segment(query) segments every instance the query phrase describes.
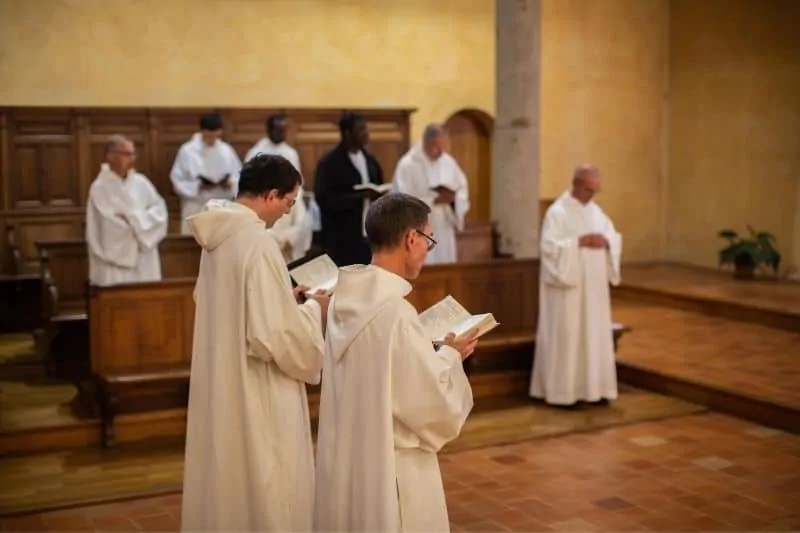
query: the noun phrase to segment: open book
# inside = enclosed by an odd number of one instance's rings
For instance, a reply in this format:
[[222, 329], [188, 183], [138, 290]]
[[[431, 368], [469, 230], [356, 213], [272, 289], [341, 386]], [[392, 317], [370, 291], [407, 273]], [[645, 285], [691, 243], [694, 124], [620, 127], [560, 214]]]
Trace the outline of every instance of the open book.
[[447, 333], [453, 333], [458, 338], [473, 328], [477, 328], [479, 338], [499, 325], [491, 313], [473, 315], [469, 312], [451, 296], [449, 295], [441, 301], [421, 313], [419, 317], [422, 324], [434, 344], [442, 344]]
[[308, 298], [321, 290], [325, 290], [326, 293], [330, 295], [334, 290], [338, 281], [338, 267], [327, 254], [323, 254], [310, 261], [304, 263], [289, 271], [290, 275], [298, 285], [310, 287], [305, 294]]
[[385, 183], [378, 185], [370, 182], [365, 184], [360, 184], [354, 185], [353, 189], [358, 191], [367, 190], [371, 190], [379, 194], [382, 194], [390, 192], [392, 188], [392, 182]]

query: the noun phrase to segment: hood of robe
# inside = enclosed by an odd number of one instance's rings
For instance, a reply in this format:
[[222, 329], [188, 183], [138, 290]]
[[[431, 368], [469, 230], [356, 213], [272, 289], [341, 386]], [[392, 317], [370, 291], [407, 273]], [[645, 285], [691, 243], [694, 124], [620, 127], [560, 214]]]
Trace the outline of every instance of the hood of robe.
[[255, 224], [260, 225], [261, 229], [265, 229], [266, 225], [251, 209], [238, 203], [227, 200], [211, 200], [206, 203], [201, 212], [186, 219], [187, 223], [192, 234], [200, 246], [207, 251], [212, 251], [237, 232], [242, 229]]
[[374, 265], [354, 265], [340, 268], [339, 275], [328, 318], [326, 337], [331, 347], [334, 360], [340, 361], [354, 340], [372, 321], [383, 307], [392, 302], [405, 297], [412, 289], [410, 283], [403, 278]]

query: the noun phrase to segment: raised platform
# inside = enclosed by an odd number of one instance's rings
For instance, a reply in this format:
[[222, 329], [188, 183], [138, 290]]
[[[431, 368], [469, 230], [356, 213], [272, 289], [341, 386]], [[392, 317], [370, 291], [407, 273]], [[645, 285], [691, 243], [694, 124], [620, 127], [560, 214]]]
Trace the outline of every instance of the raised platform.
[[800, 331], [800, 283], [763, 279], [748, 281], [735, 280], [730, 273], [695, 267], [666, 264], [623, 266], [623, 281], [621, 286], [613, 289], [612, 294], [614, 298], [666, 306], [734, 320], [756, 323], [789, 331]]
[[737, 281], [727, 274], [699, 268], [671, 265], [625, 266], [623, 285], [613, 291], [613, 318], [631, 327], [635, 333], [627, 336], [617, 352], [619, 380], [633, 385], [699, 403], [709, 408], [800, 434], [800, 340], [800, 284], [774, 281]]

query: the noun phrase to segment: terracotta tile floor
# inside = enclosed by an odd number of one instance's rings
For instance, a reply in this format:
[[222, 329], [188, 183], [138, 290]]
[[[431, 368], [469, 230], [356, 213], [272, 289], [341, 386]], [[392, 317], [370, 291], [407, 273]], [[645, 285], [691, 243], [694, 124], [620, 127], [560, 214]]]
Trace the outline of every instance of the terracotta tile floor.
[[[644, 423], [505, 446], [466, 451], [442, 456], [441, 461], [453, 531], [483, 532], [506, 531], [618, 531], [791, 531], [800, 529], [800, 437], [717, 414], [705, 414]], [[7, 531], [178, 531], [180, 515], [180, 495], [173, 495], [0, 520], [0, 527]]]
[[743, 304], [752, 307], [771, 310], [777, 310], [800, 315], [800, 283], [792, 282], [777, 282], [769, 279], [753, 281], [737, 281], [727, 272], [721, 273], [711, 269], [662, 264], [650, 265], [625, 266], [623, 270], [623, 285], [649, 288], [669, 293]]
[[[84, 449], [0, 458], [0, 515], [97, 503], [180, 491], [183, 475], [184, 442], [180, 439], [174, 442], [129, 444], [110, 449]], [[665, 396], [620, 385], [620, 396], [611, 407], [566, 412], [523, 399], [480, 399], [458, 438], [445, 447], [444, 454], [482, 447], [513, 443], [624, 424], [667, 418], [705, 411], [703, 407]]]
[[613, 319], [632, 327], [633, 331], [621, 340], [617, 359], [674, 376], [717, 388], [751, 396], [800, 410], [800, 334], [747, 323], [738, 322], [660, 306], [641, 304], [618, 299], [613, 302]]

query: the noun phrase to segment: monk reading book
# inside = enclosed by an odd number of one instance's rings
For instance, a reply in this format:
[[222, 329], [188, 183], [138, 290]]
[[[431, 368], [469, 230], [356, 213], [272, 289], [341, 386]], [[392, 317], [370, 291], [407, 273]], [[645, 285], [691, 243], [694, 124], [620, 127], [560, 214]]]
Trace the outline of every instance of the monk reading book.
[[498, 326], [499, 324], [491, 313], [473, 315], [468, 311], [456, 300], [450, 295], [421, 313], [419, 318], [428, 335], [435, 345], [440, 345], [444, 343], [445, 336], [452, 332], [457, 340], [473, 329], [477, 329], [477, 336], [481, 337]]
[[316, 294], [332, 294], [336, 286], [338, 279], [338, 268], [331, 258], [326, 254], [317, 257], [290, 270], [289, 274], [299, 286], [310, 288], [305, 293], [306, 298]]

